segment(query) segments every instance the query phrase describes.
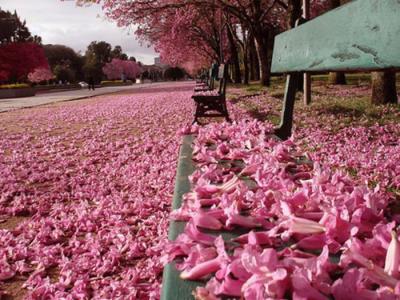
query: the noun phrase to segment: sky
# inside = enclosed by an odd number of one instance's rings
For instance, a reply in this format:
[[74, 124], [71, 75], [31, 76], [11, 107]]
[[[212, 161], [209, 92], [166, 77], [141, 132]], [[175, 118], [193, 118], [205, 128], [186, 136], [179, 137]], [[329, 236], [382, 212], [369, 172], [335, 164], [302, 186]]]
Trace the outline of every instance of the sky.
[[32, 34], [41, 36], [43, 44], [62, 44], [70, 47], [77, 51], [84, 53], [91, 41], [105, 41], [109, 43], [113, 46], [120, 45], [125, 53], [146, 64], [154, 64], [154, 57], [158, 56], [153, 49], [146, 46], [141, 46], [135, 38], [133, 30], [129, 30], [117, 27], [112, 21], [106, 19], [99, 5], [92, 5], [88, 7], [77, 7], [74, 0], [63, 1], [59, 0], [0, 0], [0, 7], [4, 10], [16, 11], [22, 20], [26, 20], [27, 26]]

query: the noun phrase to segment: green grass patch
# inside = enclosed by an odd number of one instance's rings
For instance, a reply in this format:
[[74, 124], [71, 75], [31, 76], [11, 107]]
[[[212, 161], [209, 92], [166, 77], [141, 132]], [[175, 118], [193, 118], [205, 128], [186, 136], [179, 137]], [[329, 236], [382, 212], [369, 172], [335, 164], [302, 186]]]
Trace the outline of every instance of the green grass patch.
[[0, 85], [0, 89], [14, 89], [25, 88], [29, 88], [30, 86], [30, 85], [23, 83], [20, 83], [16, 84], [8, 84]]
[[274, 91], [270, 93], [271, 96], [275, 98], [283, 99], [284, 95], [284, 92], [282, 91]]
[[[370, 103], [369, 89], [363, 83], [360, 89], [358, 84], [342, 86], [327, 85], [325, 81], [313, 82], [312, 93], [312, 100], [311, 105], [305, 106], [302, 101], [303, 93], [299, 92], [296, 96], [295, 112], [295, 120], [296, 126], [305, 127], [315, 126], [308, 123], [307, 119], [320, 120], [317, 122], [323, 122], [324, 119], [331, 119], [338, 120], [331, 130], [335, 132], [345, 127], [356, 126], [370, 126], [376, 124], [382, 125], [400, 121], [400, 105], [396, 104], [388, 105], [381, 105], [377, 106]], [[239, 97], [237, 103], [239, 104], [256, 118], [260, 120], [267, 120], [275, 124], [280, 123], [280, 113], [282, 109], [282, 100], [284, 96], [284, 83], [281, 76], [272, 81], [271, 87], [264, 87], [253, 82], [250, 86], [241, 85], [242, 93], [243, 97]], [[251, 96], [256, 96], [265, 99], [265, 105], [271, 106], [272, 111], [266, 114], [262, 108], [262, 104], [255, 104], [251, 102]], [[370, 79], [370, 74], [348, 74], [348, 79], [357, 82]], [[327, 74], [325, 75], [318, 75], [313, 79], [319, 79], [328, 78]], [[300, 118], [296, 116], [307, 115], [312, 118]], [[281, 101], [271, 101], [271, 97], [272, 97]]]
[[281, 116], [277, 114], [269, 114], [268, 116], [268, 120], [274, 125], [278, 126], [279, 125], [281, 120]]
[[[346, 78], [347, 84], [359, 84], [360, 82], [364, 82], [372, 80], [371, 79], [371, 75], [368, 73], [355, 73], [353, 74], [345, 74]], [[327, 82], [329, 78], [329, 74], [321, 74], [319, 75], [312, 75], [312, 81], [320, 81]]]
[[264, 88], [261, 84], [253, 84], [255, 85], [251, 85], [245, 88], [247, 89], [244, 89], [248, 92], [260, 92], [264, 90], [265, 90], [265, 86]]
[[130, 84], [133, 82], [130, 80], [125, 80], [127, 81], [119, 80], [105, 80], [100, 82], [102, 83], [100, 84]]

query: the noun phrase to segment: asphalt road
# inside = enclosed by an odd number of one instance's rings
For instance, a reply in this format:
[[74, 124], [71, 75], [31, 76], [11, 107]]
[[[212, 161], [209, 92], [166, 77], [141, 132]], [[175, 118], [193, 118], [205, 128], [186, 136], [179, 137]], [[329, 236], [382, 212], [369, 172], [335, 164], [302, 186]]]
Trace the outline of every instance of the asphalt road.
[[58, 102], [68, 101], [82, 99], [102, 95], [109, 94], [131, 90], [133, 91], [135, 90], [149, 88], [161, 88], [164, 86], [171, 85], [171, 82], [161, 82], [159, 83], [153, 83], [137, 84], [130, 86], [110, 87], [106, 87], [98, 88], [94, 91], [90, 91], [87, 89], [73, 90], [69, 91], [46, 93], [40, 93], [34, 96], [30, 97], [16, 98], [12, 98], [0, 99], [0, 112], [4, 112], [23, 108], [27, 108], [37, 106]]

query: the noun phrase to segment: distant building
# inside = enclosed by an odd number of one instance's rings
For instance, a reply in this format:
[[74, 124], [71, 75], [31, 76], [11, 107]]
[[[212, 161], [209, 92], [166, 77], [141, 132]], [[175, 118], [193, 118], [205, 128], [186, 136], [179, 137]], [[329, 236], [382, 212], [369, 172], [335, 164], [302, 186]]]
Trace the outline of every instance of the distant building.
[[165, 70], [167, 70], [170, 66], [167, 64], [163, 63], [160, 57], [155, 57], [154, 60], [154, 64], [152, 65], [148, 65], [140, 64], [141, 70], [142, 70], [140, 82], [144, 82], [147, 80], [149, 80], [153, 82], [157, 81], [161, 81], [164, 80], [164, 76]]
[[155, 66], [159, 66], [163, 68], [167, 67], [168, 65], [162, 62], [161, 58], [159, 57], [155, 57], [154, 60], [154, 64]]
[[141, 79], [144, 80], [150, 80], [154, 82], [155, 81], [159, 81], [163, 80], [164, 69], [163, 69], [162, 65], [158, 65], [154, 64], [155, 65], [143, 65], [141, 66], [142, 70]]

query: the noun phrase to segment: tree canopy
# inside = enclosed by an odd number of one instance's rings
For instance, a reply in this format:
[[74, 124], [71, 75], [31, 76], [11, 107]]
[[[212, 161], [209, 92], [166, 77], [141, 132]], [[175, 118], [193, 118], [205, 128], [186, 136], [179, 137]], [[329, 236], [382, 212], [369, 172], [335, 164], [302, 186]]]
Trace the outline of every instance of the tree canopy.
[[[236, 67], [237, 71], [240, 71], [239, 59], [238, 55], [248, 55], [247, 50], [252, 42], [256, 50], [262, 83], [268, 84], [270, 79], [270, 59], [272, 51], [272, 41], [275, 34], [286, 29], [288, 23], [288, 19], [292, 14], [292, 8], [300, 4], [300, 0], [229, 0], [189, 0], [185, 1], [175, 0], [153, 0], [135, 1], [113, 0], [77, 0], [78, 4], [91, 3], [101, 3], [104, 10], [109, 18], [115, 20], [119, 26], [125, 26], [137, 25], [136, 33], [142, 41], [154, 45], [156, 50], [160, 53], [163, 60], [174, 65], [190, 66], [190, 68], [210, 65], [213, 60], [222, 61], [232, 60]], [[314, 15], [323, 9], [329, 0], [312, 0], [312, 8]], [[242, 47], [238, 46], [242, 42]]]
[[51, 69], [55, 75], [57, 80], [73, 82], [74, 81], [83, 79], [83, 73], [82, 69], [84, 61], [82, 56], [78, 54], [71, 48], [64, 45], [54, 45], [50, 44], [48, 45], [44, 45], [44, 50], [49, 63]]
[[37, 36], [32, 36], [29, 30], [26, 25], [26, 21], [21, 21], [21, 20], [15, 10], [12, 14], [11, 12], [2, 10], [0, 6], [0, 44], [15, 42], [32, 42], [41, 43], [41, 38]]

